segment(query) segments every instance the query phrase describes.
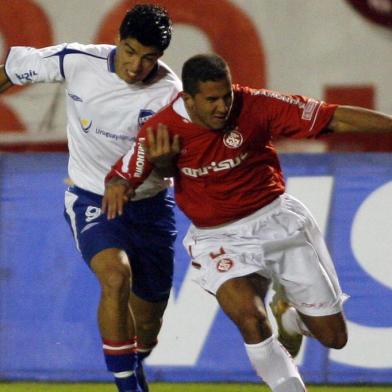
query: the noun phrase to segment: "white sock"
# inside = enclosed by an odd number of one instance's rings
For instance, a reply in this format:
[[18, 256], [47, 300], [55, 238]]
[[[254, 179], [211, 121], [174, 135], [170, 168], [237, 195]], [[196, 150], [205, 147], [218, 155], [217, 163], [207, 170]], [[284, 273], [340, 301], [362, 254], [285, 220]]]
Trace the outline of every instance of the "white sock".
[[276, 336], [272, 336], [259, 344], [244, 344], [251, 363], [256, 371], [256, 372], [271, 389], [273, 391], [286, 392], [301, 392], [306, 390], [301, 377], [295, 364], [292, 358], [277, 340]]
[[114, 372], [113, 374], [115, 378], [126, 378], [130, 376], [135, 372], [133, 371], [125, 371], [121, 372]]
[[294, 307], [291, 306], [282, 314], [281, 319], [282, 325], [288, 334], [294, 335], [295, 334], [299, 334], [307, 336], [310, 336], [311, 334], [309, 330]]

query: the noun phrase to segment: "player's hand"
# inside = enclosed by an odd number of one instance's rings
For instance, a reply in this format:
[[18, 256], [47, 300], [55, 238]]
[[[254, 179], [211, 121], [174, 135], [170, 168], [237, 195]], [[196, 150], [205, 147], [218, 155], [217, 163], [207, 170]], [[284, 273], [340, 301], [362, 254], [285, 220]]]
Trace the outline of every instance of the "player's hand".
[[105, 187], [105, 191], [102, 202], [102, 212], [106, 214], [108, 219], [110, 220], [122, 215], [124, 208], [124, 204], [129, 201], [130, 198], [134, 196], [134, 191], [130, 183], [126, 180], [120, 177], [115, 176], [106, 183]]
[[170, 175], [164, 175], [167, 177], [174, 175], [175, 171], [175, 163], [174, 165], [175, 158], [180, 152], [180, 144], [179, 135], [174, 135], [172, 142], [171, 140], [167, 125], [162, 124], [158, 124], [156, 132], [150, 126], [146, 130], [146, 140], [143, 145], [143, 146], [147, 159], [152, 163], [159, 173], [170, 173]]

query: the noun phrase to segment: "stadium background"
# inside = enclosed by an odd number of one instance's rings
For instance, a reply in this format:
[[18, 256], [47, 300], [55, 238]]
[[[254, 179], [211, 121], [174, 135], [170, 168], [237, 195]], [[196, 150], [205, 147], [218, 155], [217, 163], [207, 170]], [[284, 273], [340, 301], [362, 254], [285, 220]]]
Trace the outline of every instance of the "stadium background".
[[[67, 160], [64, 122], [63, 87], [58, 85], [37, 85], [24, 88], [14, 88], [0, 97], [0, 317], [0, 379], [83, 380], [102, 381], [110, 379], [105, 370], [95, 324], [95, 307], [98, 297], [98, 288], [76, 251], [69, 231], [62, 219], [62, 204]], [[391, 78], [392, 4], [391, 0], [192, 0], [155, 0], [168, 8], [175, 22], [174, 42], [163, 58], [179, 73], [183, 61], [194, 53], [214, 50], [225, 57], [230, 64], [235, 81], [255, 87], [265, 87], [291, 93], [300, 93], [333, 102], [365, 106], [392, 114]], [[344, 289], [351, 297], [346, 306], [351, 341], [344, 350], [337, 351], [325, 349], [313, 341], [307, 339], [297, 361], [307, 382], [316, 383], [392, 383], [392, 271], [391, 254], [392, 232], [389, 224], [392, 220], [392, 137], [386, 134], [333, 136], [324, 140], [289, 143], [283, 140], [278, 142], [288, 182], [288, 190], [306, 203], [316, 216], [329, 244]], [[157, 349], [148, 361], [149, 379], [162, 381], [256, 381], [236, 330], [218, 309], [213, 299], [192, 283], [187, 258], [178, 240], [177, 249], [175, 284]], [[0, 60], [4, 63], [9, 45], [45, 46], [62, 42], [113, 42], [122, 14], [136, 1], [72, 0], [0, 0]], [[184, 235], [188, 222], [178, 211], [179, 239]]]

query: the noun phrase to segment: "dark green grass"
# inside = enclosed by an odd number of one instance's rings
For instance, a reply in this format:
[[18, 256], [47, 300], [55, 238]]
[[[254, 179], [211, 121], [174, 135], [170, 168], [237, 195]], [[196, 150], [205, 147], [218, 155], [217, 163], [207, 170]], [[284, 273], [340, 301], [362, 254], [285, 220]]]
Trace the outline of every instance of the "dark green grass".
[[[99, 383], [77, 383], [68, 383], [64, 384], [56, 383], [10, 383], [0, 382], [0, 392], [20, 392], [24, 391], [39, 392], [115, 392], [116, 390], [113, 384]], [[176, 383], [152, 383], [150, 386], [150, 392], [270, 392], [264, 385], [254, 384], [226, 384], [188, 383], [184, 384]], [[392, 385], [388, 386], [354, 385], [350, 386], [308, 386], [308, 392], [354, 392], [358, 391], [363, 392], [392, 392]]]

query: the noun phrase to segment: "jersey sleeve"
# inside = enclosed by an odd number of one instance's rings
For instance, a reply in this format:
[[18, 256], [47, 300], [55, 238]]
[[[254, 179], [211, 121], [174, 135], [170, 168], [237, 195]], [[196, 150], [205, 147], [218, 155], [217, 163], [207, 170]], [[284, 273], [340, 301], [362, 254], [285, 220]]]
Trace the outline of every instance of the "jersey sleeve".
[[5, 70], [11, 82], [16, 85], [23, 85], [31, 83], [48, 82], [60, 82], [64, 80], [63, 61], [63, 57], [61, 55], [68, 44], [63, 44], [37, 49], [38, 48], [17, 46], [11, 48], [7, 57], [5, 65]]
[[303, 96], [297, 95], [284, 95], [273, 92], [267, 92], [265, 96], [267, 102], [269, 126], [272, 138], [280, 136], [295, 138], [309, 138], [316, 137], [323, 133], [329, 132], [326, 128], [331, 120], [337, 106], [338, 105], [328, 104], [324, 102]]
[[150, 174], [153, 168], [152, 164], [147, 160], [143, 145], [145, 138], [145, 127], [143, 127], [139, 133], [137, 139], [130, 150], [113, 165], [111, 170], [107, 175], [105, 179], [105, 184], [112, 178], [116, 176], [122, 177], [131, 183], [134, 190], [145, 181]]

